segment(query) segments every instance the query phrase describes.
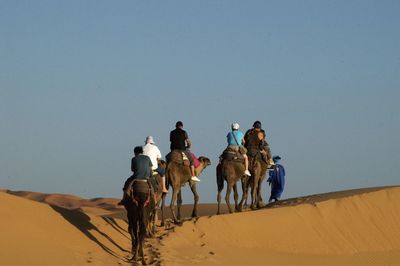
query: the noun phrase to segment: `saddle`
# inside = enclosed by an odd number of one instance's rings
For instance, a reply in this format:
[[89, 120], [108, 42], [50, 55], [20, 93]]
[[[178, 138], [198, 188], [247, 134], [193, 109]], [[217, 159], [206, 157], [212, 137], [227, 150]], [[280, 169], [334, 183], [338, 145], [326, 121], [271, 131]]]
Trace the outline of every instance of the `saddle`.
[[138, 206], [140, 202], [141, 203], [145, 206], [149, 205], [151, 197], [151, 185], [149, 181], [145, 179], [137, 179], [133, 180], [131, 185], [130, 187], [130, 191], [128, 191], [128, 193], [131, 197], [134, 204]]
[[150, 184], [152, 187], [154, 191], [155, 192], [159, 192], [160, 190], [160, 184], [157, 178], [159, 175], [160, 174], [156, 171], [154, 171], [153, 170], [152, 175], [149, 179]]
[[266, 154], [260, 153], [262, 152], [258, 149], [248, 149], [248, 153], [246, 154], [249, 156], [249, 160], [251, 158], [254, 160], [258, 160], [263, 161], [267, 163], [268, 163], [268, 159]]
[[229, 147], [227, 147], [223, 152], [221, 156], [220, 157], [221, 161], [224, 160], [228, 161], [232, 161], [243, 162], [244, 164], [244, 159], [243, 155], [238, 151], [240, 150], [236, 150]]
[[189, 167], [190, 163], [189, 159], [184, 152], [177, 150], [172, 150], [171, 152], [166, 155], [166, 159], [168, 163], [170, 162], [174, 162], [180, 164], [182, 164]]

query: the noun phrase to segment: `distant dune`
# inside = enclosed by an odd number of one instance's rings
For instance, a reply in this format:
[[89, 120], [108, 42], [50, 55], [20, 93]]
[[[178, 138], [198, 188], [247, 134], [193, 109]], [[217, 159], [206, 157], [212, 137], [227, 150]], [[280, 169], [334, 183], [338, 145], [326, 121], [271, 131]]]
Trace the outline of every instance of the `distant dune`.
[[[290, 199], [271, 204], [261, 210], [215, 216], [216, 204], [200, 204], [199, 209], [200, 218], [185, 221], [181, 227], [168, 222], [166, 227], [158, 229], [157, 238], [146, 240], [146, 262], [155, 265], [400, 265], [400, 187], [380, 187], [328, 193]], [[119, 200], [107, 198], [85, 199], [70, 195], [58, 194], [48, 194], [24, 191], [16, 192], [0, 189], [0, 265], [130, 265], [130, 243], [124, 209], [116, 205]], [[189, 215], [192, 205], [183, 206], [183, 216]]]
[[7, 189], [7, 193], [43, 203], [69, 209], [82, 209], [91, 213], [99, 215], [113, 214], [123, 209], [117, 205], [119, 199], [109, 198], [83, 199], [77, 196], [62, 194], [48, 194], [35, 192], [23, 191], [8, 191]]

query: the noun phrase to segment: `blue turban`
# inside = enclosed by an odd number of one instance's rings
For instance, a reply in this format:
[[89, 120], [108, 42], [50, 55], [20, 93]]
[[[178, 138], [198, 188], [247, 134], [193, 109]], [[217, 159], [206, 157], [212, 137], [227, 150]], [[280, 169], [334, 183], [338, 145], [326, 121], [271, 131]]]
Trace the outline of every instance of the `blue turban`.
[[271, 159], [276, 163], [280, 160], [281, 160], [281, 157], [279, 156], [275, 156]]

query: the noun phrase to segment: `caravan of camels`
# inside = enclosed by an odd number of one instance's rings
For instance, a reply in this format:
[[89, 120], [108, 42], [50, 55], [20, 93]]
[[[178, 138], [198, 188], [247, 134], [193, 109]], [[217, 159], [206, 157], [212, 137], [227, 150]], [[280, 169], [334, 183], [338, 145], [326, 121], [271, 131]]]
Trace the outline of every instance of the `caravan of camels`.
[[[202, 172], [212, 162], [206, 157], [202, 156], [198, 158], [190, 152], [191, 141], [183, 127], [183, 123], [178, 121], [174, 130], [170, 132], [171, 151], [166, 157], [166, 162], [161, 159], [161, 153], [156, 145], [152, 136], [147, 136], [144, 147], [138, 146], [134, 149], [135, 157], [132, 158], [131, 167], [133, 174], [124, 184], [124, 196], [120, 203], [126, 207], [129, 224], [129, 229], [132, 239], [133, 260], [137, 260], [140, 255], [144, 264], [143, 247], [143, 241], [146, 234], [154, 235], [158, 207], [161, 202], [161, 226], [164, 226], [164, 218], [165, 198], [169, 187], [172, 187], [172, 194], [170, 208], [174, 223], [181, 223], [181, 214], [182, 196], [181, 189], [187, 182], [195, 198], [191, 217], [197, 217], [197, 208], [199, 197], [196, 189], [196, 185]], [[239, 123], [233, 123], [227, 137], [227, 148], [223, 151], [216, 169], [218, 192], [217, 198], [218, 202], [217, 214], [220, 214], [221, 192], [226, 181], [227, 187], [225, 199], [229, 212], [232, 212], [229, 199], [233, 188], [235, 203], [235, 211], [240, 212], [247, 204], [248, 191], [251, 190], [251, 209], [256, 209], [264, 206], [261, 195], [261, 185], [268, 171], [275, 165], [264, 131], [261, 126], [261, 122], [255, 121], [251, 130], [250, 128], [244, 135], [239, 129]], [[241, 181], [243, 194], [240, 202], [238, 202], [237, 181]], [[174, 210], [177, 202], [177, 212]]]

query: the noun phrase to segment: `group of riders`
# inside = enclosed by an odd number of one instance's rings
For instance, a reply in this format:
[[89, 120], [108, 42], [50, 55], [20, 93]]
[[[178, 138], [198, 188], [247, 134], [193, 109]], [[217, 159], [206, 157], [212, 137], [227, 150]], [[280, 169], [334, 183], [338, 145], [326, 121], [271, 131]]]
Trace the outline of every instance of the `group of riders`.
[[[156, 207], [162, 197], [161, 218], [161, 225], [164, 225], [163, 210], [165, 196], [168, 191], [167, 187], [171, 183], [173, 190], [171, 204], [171, 212], [175, 223], [180, 221], [180, 206], [182, 202], [180, 188], [184, 183], [189, 182], [195, 199], [192, 217], [197, 217], [197, 205], [198, 197], [195, 184], [201, 180], [196, 176], [210, 163], [208, 158], [202, 156], [197, 159], [190, 151], [191, 141], [187, 133], [183, 128], [183, 122], [177, 121], [174, 129], [170, 133], [170, 147], [171, 151], [166, 157], [167, 162], [161, 160], [161, 153], [152, 136], [146, 138], [144, 146], [138, 146], [134, 148], [134, 156], [131, 161], [132, 176], [125, 181], [123, 198], [119, 204], [124, 206], [127, 211], [129, 225], [128, 229], [131, 235], [133, 256], [132, 260], [136, 261], [138, 254], [142, 259], [142, 264], [146, 264], [143, 248], [144, 239], [147, 231], [150, 235], [154, 232], [157, 212]], [[278, 199], [283, 190], [283, 184], [280, 178], [284, 177], [283, 167], [276, 163], [279, 157], [271, 158], [271, 153], [264, 131], [261, 126], [261, 122], [255, 121], [252, 128], [244, 134], [239, 130], [240, 125], [236, 122], [231, 125], [231, 130], [227, 135], [227, 147], [220, 157], [220, 163], [217, 167], [217, 179], [219, 194], [221, 177], [218, 173], [218, 169], [232, 160], [236, 166], [240, 166], [234, 176], [246, 180], [253, 175], [253, 180], [257, 180], [255, 172], [256, 164], [260, 166], [260, 161], [269, 168], [269, 180], [271, 187], [271, 194], [270, 201]], [[178, 215], [175, 217], [174, 204], [178, 196]], [[219, 201], [218, 203], [218, 214], [219, 212]]]
[[[251, 176], [249, 169], [249, 157], [262, 160], [267, 164], [270, 170], [270, 176], [269, 181], [271, 185], [271, 178], [272, 170], [280, 168], [274, 165], [281, 158], [278, 156], [272, 158], [270, 148], [266, 139], [266, 135], [263, 129], [260, 121], [255, 121], [252, 128], [248, 130], [245, 134], [239, 130], [240, 126], [237, 122], [231, 124], [231, 130], [226, 136], [228, 146], [220, 157], [220, 160], [235, 158], [242, 158], [244, 162], [244, 175]], [[162, 157], [160, 150], [156, 145], [153, 136], [148, 136], [145, 141], [145, 146], [136, 146], [134, 149], [134, 156], [131, 161], [131, 171], [134, 173], [126, 181], [123, 188], [124, 194], [123, 198], [119, 204], [123, 205], [134, 182], [139, 181], [147, 182], [150, 188], [151, 195], [153, 190], [155, 179], [151, 178], [157, 174], [162, 178], [160, 183], [162, 193], [167, 193], [165, 164], [161, 165], [160, 161]], [[191, 176], [190, 180], [194, 182], [199, 182], [200, 180], [195, 173], [195, 168], [199, 161], [190, 150], [192, 143], [187, 133], [183, 128], [183, 123], [179, 121], [175, 124], [175, 129], [170, 132], [170, 147], [171, 151], [166, 157], [168, 162], [172, 158], [171, 154], [178, 154], [183, 157], [182, 161], [186, 160], [190, 168]], [[274, 200], [278, 200], [275, 195]]]

